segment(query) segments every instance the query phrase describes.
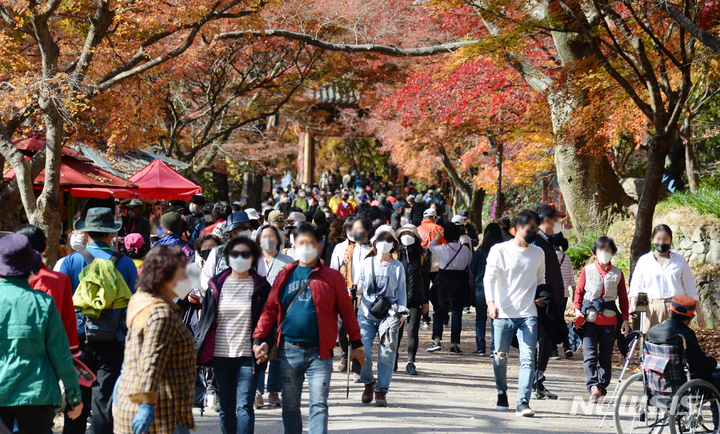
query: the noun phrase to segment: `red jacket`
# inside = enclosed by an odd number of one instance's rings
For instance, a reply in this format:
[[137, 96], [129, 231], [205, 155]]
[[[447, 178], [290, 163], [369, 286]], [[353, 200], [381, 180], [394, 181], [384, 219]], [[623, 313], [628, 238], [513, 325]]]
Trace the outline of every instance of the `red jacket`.
[[72, 288], [70, 280], [68, 276], [62, 273], [52, 271], [42, 264], [40, 268], [29, 282], [30, 286], [34, 289], [45, 293], [51, 296], [54, 300], [61, 317], [69, 343], [71, 352], [73, 356], [79, 356], [79, 348], [77, 322], [74, 305], [72, 299]]
[[352, 204], [348, 203], [347, 207], [343, 206], [342, 202], [340, 202], [337, 207], [336, 216], [341, 219], [345, 219], [348, 215], [354, 214], [354, 208]]
[[[321, 360], [332, 357], [332, 352], [335, 347], [338, 331], [338, 314], [342, 319], [344, 328], [354, 349], [362, 346], [360, 330], [352, 303], [347, 290], [344, 278], [338, 271], [319, 264], [311, 271], [312, 280], [310, 286], [317, 317], [319, 334], [319, 351]], [[280, 301], [280, 294], [284, 289], [298, 262], [286, 266], [279, 273], [275, 280], [253, 335], [256, 344], [262, 342], [267, 336], [275, 325], [279, 325], [284, 318], [284, 309]], [[282, 339], [282, 330], [279, 330], [277, 344], [279, 349]]]

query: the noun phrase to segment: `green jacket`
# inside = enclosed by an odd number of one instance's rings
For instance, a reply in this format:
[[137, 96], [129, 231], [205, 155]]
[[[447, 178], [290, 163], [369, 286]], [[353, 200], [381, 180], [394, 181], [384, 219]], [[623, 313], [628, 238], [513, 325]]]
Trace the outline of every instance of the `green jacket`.
[[76, 308], [81, 310], [83, 315], [98, 318], [104, 309], [123, 309], [127, 307], [132, 294], [123, 277], [110, 260], [104, 260], [96, 258], [93, 263], [85, 267], [79, 275], [79, 283], [73, 296], [73, 301]]
[[82, 401], [78, 380], [78, 374], [73, 364], [68, 341], [62, 321], [54, 301], [49, 295], [32, 289], [27, 280], [19, 277], [0, 278], [0, 407], [30, 405], [53, 405], [57, 407], [61, 406], [61, 394], [58, 381], [63, 380], [68, 402], [73, 405]]

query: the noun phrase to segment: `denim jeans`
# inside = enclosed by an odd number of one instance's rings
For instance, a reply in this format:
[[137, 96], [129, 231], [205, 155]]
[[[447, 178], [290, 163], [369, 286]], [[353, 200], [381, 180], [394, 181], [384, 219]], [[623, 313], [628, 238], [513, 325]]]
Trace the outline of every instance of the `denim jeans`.
[[361, 371], [361, 382], [365, 384], [371, 384], [374, 380], [372, 369], [372, 348], [376, 335], [378, 338], [378, 376], [375, 391], [380, 392], [388, 392], [392, 377], [394, 367], [396, 351], [390, 351], [379, 344], [379, 337], [378, 333], [379, 329], [380, 321], [371, 320], [358, 315], [358, 322], [360, 327], [362, 343], [364, 347], [365, 357], [365, 363]]
[[447, 306], [434, 312], [433, 325], [433, 340], [442, 340], [444, 318], [451, 312], [452, 313], [451, 322], [451, 343], [455, 344], [460, 342], [460, 338], [462, 327], [462, 315], [463, 305], [456, 303], [457, 306]]
[[309, 434], [326, 434], [328, 429], [328, 400], [332, 370], [332, 358], [320, 359], [318, 347], [303, 349], [290, 343], [283, 342], [280, 353], [280, 359], [283, 383], [282, 390], [282, 415], [285, 434], [302, 434], [302, 419], [300, 407], [302, 390], [305, 377], [307, 376], [309, 392]]
[[255, 418], [253, 405], [260, 371], [254, 371], [254, 363], [251, 357], [239, 357], [235, 358], [213, 357], [214, 372], [217, 383], [217, 389], [220, 407], [220, 415], [221, 430], [223, 434], [253, 434]]
[[488, 318], [487, 311], [487, 305], [485, 299], [484, 289], [476, 287], [474, 295], [474, 305], [476, 312], [475, 326], [476, 334], [476, 349], [486, 349], [486, 339], [485, 339], [487, 319]]
[[[524, 318], [500, 318], [493, 321], [495, 348], [493, 366], [497, 391], [507, 391], [507, 359], [513, 336], [517, 334], [518, 340], [521, 366], [518, 381], [518, 404], [523, 400], [530, 401], [534, 367], [534, 354], [537, 342], [538, 332], [538, 320], [535, 316]], [[501, 358], [500, 353], [505, 353]]]
[[[267, 375], [267, 392], [282, 392], [282, 373], [279, 359], [268, 362]], [[266, 383], [265, 380], [266, 376], [264, 371], [260, 373], [257, 390], [264, 395]]]

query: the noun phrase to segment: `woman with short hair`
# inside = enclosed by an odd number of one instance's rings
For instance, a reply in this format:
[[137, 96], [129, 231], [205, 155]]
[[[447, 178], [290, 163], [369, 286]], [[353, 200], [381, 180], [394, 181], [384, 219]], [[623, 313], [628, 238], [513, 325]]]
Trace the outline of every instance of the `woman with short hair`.
[[617, 247], [610, 237], [599, 237], [591, 249], [597, 260], [584, 267], [579, 278], [574, 297], [576, 324], [580, 323], [583, 349], [583, 365], [586, 377], [586, 384], [592, 401], [597, 402], [601, 396], [605, 395], [611, 379], [612, 354], [618, 327], [623, 335], [629, 331], [628, 318], [628, 301], [624, 275], [621, 270], [611, 263], [611, 259], [617, 252]]
[[[652, 230], [652, 239], [654, 250], [647, 253], [639, 258], [633, 272], [630, 289], [630, 311], [636, 313], [638, 294], [646, 292], [649, 302], [644, 322], [641, 326], [642, 331], [645, 335], [651, 327], [662, 322], [669, 317], [670, 302], [673, 296], [680, 294], [685, 294], [698, 301], [699, 299], [692, 274], [689, 266], [683, 255], [671, 251], [673, 236], [671, 228], [664, 224], [659, 224]], [[698, 325], [701, 329], [705, 329], [705, 323], [702, 313], [702, 309], [697, 309], [697, 319]]]
[[191, 290], [191, 284], [186, 272], [186, 258], [180, 247], [160, 245], [152, 249], [144, 258], [142, 275], [138, 278], [136, 292], [131, 298], [128, 306], [127, 321], [128, 328], [122, 374], [116, 385], [113, 402], [114, 429], [117, 434], [130, 434], [150, 432], [161, 434], [185, 434], [195, 427], [192, 412], [194, 398], [195, 366], [193, 336], [182, 321], [182, 310], [174, 302], [174, 298], [184, 299]]

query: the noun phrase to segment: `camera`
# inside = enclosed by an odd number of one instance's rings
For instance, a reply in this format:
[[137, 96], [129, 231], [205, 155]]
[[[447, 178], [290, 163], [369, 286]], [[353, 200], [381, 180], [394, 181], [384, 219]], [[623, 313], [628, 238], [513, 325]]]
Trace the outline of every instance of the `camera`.
[[647, 312], [648, 302], [648, 300], [647, 293], [639, 293], [638, 296], [637, 304], [636, 308], [637, 312]]

